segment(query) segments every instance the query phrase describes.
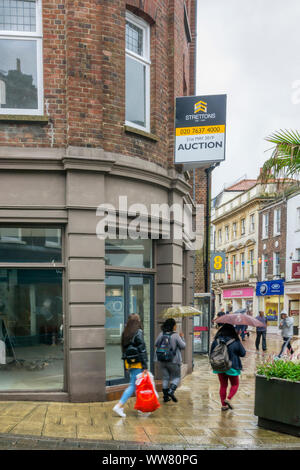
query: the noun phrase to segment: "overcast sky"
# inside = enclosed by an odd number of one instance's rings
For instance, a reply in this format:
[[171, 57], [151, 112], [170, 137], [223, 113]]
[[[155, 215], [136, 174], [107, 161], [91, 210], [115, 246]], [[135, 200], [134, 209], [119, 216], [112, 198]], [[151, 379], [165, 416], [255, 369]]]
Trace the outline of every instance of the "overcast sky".
[[245, 175], [249, 178], [256, 178], [263, 163], [271, 154], [268, 150], [273, 146], [263, 139], [278, 129], [300, 129], [300, 0], [198, 0], [197, 63], [197, 95], [227, 93], [227, 110], [226, 161], [213, 171], [212, 186], [212, 196], [217, 194], [228, 184]]

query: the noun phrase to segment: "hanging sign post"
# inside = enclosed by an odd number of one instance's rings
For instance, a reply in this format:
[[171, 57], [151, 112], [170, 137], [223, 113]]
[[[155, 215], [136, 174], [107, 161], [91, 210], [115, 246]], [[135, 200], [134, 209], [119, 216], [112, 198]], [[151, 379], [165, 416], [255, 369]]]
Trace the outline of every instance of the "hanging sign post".
[[175, 164], [184, 164], [185, 168], [196, 168], [208, 163], [213, 163], [220, 162], [225, 160], [226, 115], [226, 95], [206, 95], [204, 96], [198, 96], [180, 97], [176, 98], [175, 138]]

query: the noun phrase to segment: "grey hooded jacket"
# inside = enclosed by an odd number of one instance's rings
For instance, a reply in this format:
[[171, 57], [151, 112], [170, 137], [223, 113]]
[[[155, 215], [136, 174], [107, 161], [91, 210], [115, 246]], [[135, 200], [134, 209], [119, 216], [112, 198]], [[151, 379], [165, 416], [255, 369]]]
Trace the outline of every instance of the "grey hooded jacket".
[[282, 319], [282, 324], [279, 325], [279, 330], [280, 328], [282, 330], [281, 335], [282, 333], [282, 337], [290, 337], [290, 339], [293, 335], [293, 326], [294, 322], [293, 318], [289, 317], [288, 317], [283, 320]]

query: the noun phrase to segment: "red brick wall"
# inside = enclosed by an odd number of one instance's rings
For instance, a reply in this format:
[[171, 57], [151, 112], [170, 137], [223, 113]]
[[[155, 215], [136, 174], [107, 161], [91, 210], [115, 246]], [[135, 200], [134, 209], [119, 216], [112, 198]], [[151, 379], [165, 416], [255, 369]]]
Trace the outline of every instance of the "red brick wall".
[[[258, 254], [258, 258], [263, 258], [263, 254], [268, 256], [267, 268], [267, 274], [273, 276], [273, 254], [279, 251], [280, 255], [280, 273], [285, 273], [286, 247], [286, 221], [287, 219], [286, 202], [281, 203], [264, 209], [259, 215], [259, 235]], [[274, 210], [281, 208], [281, 221], [280, 236], [274, 236]], [[269, 224], [268, 239], [262, 239], [263, 214], [267, 213], [269, 214]], [[259, 281], [262, 281], [262, 276], [263, 262], [258, 263], [258, 271]], [[278, 246], [276, 248], [275, 243], [278, 242]], [[262, 246], [266, 245], [265, 250]]]
[[[174, 116], [175, 96], [195, 95], [195, 39], [196, 35], [195, 0], [102, 0], [43, 0], [43, 53], [44, 75], [44, 114], [50, 118], [48, 124], [14, 122], [8, 123], [0, 120], [0, 146], [45, 147], [60, 147], [75, 146], [104, 148], [104, 150], [142, 158], [157, 163], [165, 168], [173, 166], [174, 150]], [[125, 16], [126, 8], [148, 21], [151, 27], [151, 132], [159, 139], [156, 141], [124, 131], [125, 113]], [[206, 176], [203, 170], [196, 170], [196, 199], [198, 203], [206, 203]], [[192, 43], [188, 43], [184, 25], [184, 3], [186, 4], [192, 36]], [[197, 285], [196, 291], [203, 291], [203, 261], [198, 265], [196, 277]]]
[[[194, 94], [194, 82], [189, 55], [191, 48], [187, 41], [184, 26], [184, 0], [103, 0], [43, 0], [43, 51], [44, 73], [44, 113], [49, 115], [49, 124], [0, 123], [0, 145], [47, 147], [64, 147], [69, 145], [95, 147], [101, 147], [106, 150], [135, 156], [156, 162], [165, 167], [173, 164], [174, 126], [174, 97], [183, 95], [183, 76], [185, 78], [188, 94]], [[151, 24], [151, 131], [158, 138], [158, 142], [124, 132], [125, 110], [125, 16], [126, 6]], [[192, 16], [194, 11], [193, 1], [188, 1], [188, 8]]]

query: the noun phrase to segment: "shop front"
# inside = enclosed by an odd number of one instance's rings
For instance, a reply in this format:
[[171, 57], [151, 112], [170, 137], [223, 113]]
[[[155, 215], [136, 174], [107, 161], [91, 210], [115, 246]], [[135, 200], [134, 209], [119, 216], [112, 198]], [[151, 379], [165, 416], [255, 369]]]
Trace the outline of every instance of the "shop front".
[[253, 310], [253, 297], [254, 291], [252, 287], [240, 287], [242, 288], [223, 289], [223, 300], [225, 307], [225, 311], [234, 312], [238, 310], [244, 310], [251, 313]]
[[268, 326], [278, 327], [280, 319], [280, 313], [284, 308], [284, 279], [279, 280], [258, 282], [256, 286], [256, 294], [259, 299], [259, 310], [264, 311], [268, 321]]
[[294, 321], [294, 334], [299, 336], [299, 328], [300, 306], [300, 281], [288, 282], [285, 285], [285, 309], [288, 311], [289, 315], [293, 317]]
[[[149, 359], [149, 369], [156, 372], [153, 360], [154, 339], [160, 331], [161, 323], [160, 313], [165, 308], [182, 304], [183, 300], [188, 304], [193, 304], [193, 252], [187, 249], [188, 233], [181, 240], [173, 237], [173, 224], [168, 234], [165, 224], [167, 217], [161, 212], [140, 236], [117, 237], [122, 229], [124, 235], [124, 219], [128, 217], [128, 225], [141, 230], [146, 219], [140, 220], [136, 200], [151, 214], [152, 205], [183, 205], [191, 202], [189, 195], [190, 187], [183, 177], [139, 158], [110, 155], [104, 160], [102, 150], [73, 148], [71, 154], [53, 149], [44, 155], [40, 149], [33, 164], [29, 154], [17, 160], [13, 169], [0, 172], [0, 400], [38, 400], [83, 402], [108, 400], [112, 386], [125, 387], [128, 379], [124, 374], [120, 343], [122, 331], [130, 313], [138, 313], [142, 320]], [[102, 216], [97, 212], [100, 204], [108, 204], [116, 210], [108, 225], [108, 231], [112, 230], [117, 236], [99, 237], [97, 229]], [[185, 371], [192, 371], [193, 333], [192, 321], [185, 320], [182, 325], [187, 341], [187, 350], [184, 356]], [[119, 202], [126, 197], [128, 206], [124, 208]]]

